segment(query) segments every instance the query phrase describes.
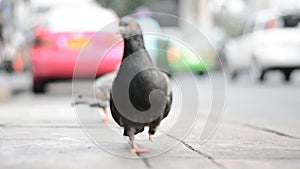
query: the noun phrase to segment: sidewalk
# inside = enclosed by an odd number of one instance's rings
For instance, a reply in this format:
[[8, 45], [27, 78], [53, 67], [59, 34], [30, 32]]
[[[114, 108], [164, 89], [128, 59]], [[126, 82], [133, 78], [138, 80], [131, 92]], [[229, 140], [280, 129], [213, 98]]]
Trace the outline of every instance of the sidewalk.
[[[90, 169], [95, 168], [99, 169], [104, 168], [127, 169], [137, 168], [142, 169], [153, 168], [157, 169], [174, 168], [180, 169], [185, 168], [239, 169], [241, 168], [246, 169], [261, 168], [265, 169], [292, 168], [299, 168], [300, 164], [300, 140], [296, 138], [292, 138], [252, 127], [227, 121], [223, 121], [215, 134], [206, 144], [198, 145], [199, 133], [198, 129], [203, 125], [202, 118], [199, 118], [197, 125], [188, 137], [180, 142], [176, 147], [169, 152], [159, 156], [147, 159], [140, 158], [138, 155], [136, 159], [123, 158], [115, 156], [104, 151], [94, 144], [86, 135], [78, 124], [76, 114], [70, 105], [71, 98], [60, 97], [52, 100], [41, 96], [28, 96], [14, 99], [12, 103], [0, 107], [0, 168], [7, 169], [40, 169], [45, 168], [49, 169], [86, 168]], [[130, 153], [129, 147], [126, 139], [120, 140], [116, 140], [113, 138], [108, 138], [113, 149], [122, 153]], [[146, 145], [149, 148], [154, 152], [163, 146], [163, 142], [156, 140]], [[169, 137], [170, 141], [177, 141], [176, 138]], [[19, 105], [21, 109], [11, 105]], [[33, 99], [36, 103], [32, 103]]]

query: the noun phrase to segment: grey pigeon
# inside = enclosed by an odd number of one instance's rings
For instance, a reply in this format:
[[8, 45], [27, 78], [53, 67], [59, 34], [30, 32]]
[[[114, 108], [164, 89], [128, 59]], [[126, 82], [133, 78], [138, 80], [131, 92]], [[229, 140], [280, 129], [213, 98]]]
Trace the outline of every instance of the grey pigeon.
[[121, 64], [119, 70], [113, 83], [110, 100], [110, 105], [112, 116], [119, 125], [125, 129], [123, 135], [129, 137], [130, 142], [133, 152], [140, 153], [148, 152], [150, 150], [139, 148], [135, 140], [135, 135], [143, 131], [145, 127], [149, 127], [148, 134], [151, 141], [160, 123], [169, 113], [172, 101], [172, 90], [169, 78], [168, 78], [167, 74], [156, 68], [155, 67], [148, 53], [145, 49], [142, 33], [140, 26], [135, 19], [129, 17], [125, 17], [121, 19], [119, 24], [120, 28], [120, 32], [124, 40], [124, 52]]

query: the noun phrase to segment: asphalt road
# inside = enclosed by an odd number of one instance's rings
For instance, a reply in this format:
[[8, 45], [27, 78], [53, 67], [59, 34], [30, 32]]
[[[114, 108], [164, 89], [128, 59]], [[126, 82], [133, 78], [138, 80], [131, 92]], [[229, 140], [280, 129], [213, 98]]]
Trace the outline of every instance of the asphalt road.
[[[48, 86], [49, 93], [42, 95], [33, 95], [30, 91], [30, 75], [26, 74], [10, 75], [2, 75], [0, 82], [2, 91], [12, 90], [12, 94], [0, 102], [0, 168], [103, 168], [131, 168], [135, 167], [142, 168], [200, 168], [242, 168], [297, 168], [300, 163], [300, 126], [299, 122], [300, 116], [299, 102], [300, 92], [300, 72], [294, 72], [292, 82], [288, 84], [281, 81], [281, 76], [275, 72], [267, 76], [268, 81], [261, 84], [252, 80], [246, 75], [235, 82], [226, 81], [225, 88], [225, 107], [222, 117], [216, 116], [217, 120], [222, 118], [215, 133], [206, 144], [199, 144], [201, 134], [206, 119], [208, 119], [211, 108], [212, 96], [211, 78], [216, 79], [215, 83], [222, 84], [221, 73], [213, 73], [209, 76], [196, 76], [196, 84], [199, 90], [199, 116], [192, 131], [185, 139], [180, 137], [180, 132], [169, 133], [168, 138], [160, 137], [152, 144], [142, 142], [143, 146], [150, 147], [155, 154], [155, 158], [144, 159], [129, 152], [129, 148], [126, 139], [120, 140], [113, 138], [109, 135], [101, 120], [101, 116], [95, 118], [92, 124], [100, 124], [99, 128], [103, 128], [100, 133], [101, 137], [106, 139], [106, 148], [113, 152], [126, 156], [139, 158], [136, 160], [117, 157], [104, 151], [94, 144], [81, 129], [77, 116], [72, 105], [72, 88], [70, 82], [55, 83]], [[168, 127], [174, 121], [179, 121], [179, 124], [191, 125], [191, 122], [182, 121], [177, 114], [181, 104], [179, 90], [175, 89], [175, 99], [172, 111], [174, 115], [167, 119], [161, 128]], [[174, 77], [185, 86], [183, 92], [191, 94], [196, 92], [192, 86], [195, 82], [184, 75], [178, 75]], [[186, 105], [185, 116], [190, 116], [189, 112], [195, 111], [195, 100], [193, 96], [183, 101]], [[166, 154], [160, 155], [160, 149], [168, 148], [175, 142], [180, 144]], [[79, 82], [80, 86], [85, 87], [86, 82]], [[222, 91], [216, 95], [222, 97]], [[147, 137], [143, 133], [141, 137]], [[112, 129], [121, 130], [116, 127]]]

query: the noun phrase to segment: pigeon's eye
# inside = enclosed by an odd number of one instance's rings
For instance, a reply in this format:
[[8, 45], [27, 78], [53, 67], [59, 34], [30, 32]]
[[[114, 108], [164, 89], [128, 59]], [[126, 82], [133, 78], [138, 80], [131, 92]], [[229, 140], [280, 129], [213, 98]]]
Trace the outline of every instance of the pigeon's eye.
[[129, 25], [129, 24], [125, 22], [121, 22], [120, 25], [126, 27]]
[[129, 25], [130, 29], [135, 29], [136, 28], [136, 24], [134, 23], [132, 23]]

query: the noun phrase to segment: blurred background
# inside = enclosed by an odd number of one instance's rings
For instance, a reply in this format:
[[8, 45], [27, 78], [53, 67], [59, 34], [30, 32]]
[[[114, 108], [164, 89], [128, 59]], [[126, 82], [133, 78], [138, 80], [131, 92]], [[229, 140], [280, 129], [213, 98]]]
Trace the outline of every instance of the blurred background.
[[[300, 14], [300, 0], [152, 0], [62, 0], [58, 1], [48, 0], [0, 0], [0, 106], [14, 106], [14, 102], [21, 103], [27, 99], [28, 104], [34, 106], [40, 98], [51, 101], [60, 98], [65, 98], [68, 103], [72, 94], [71, 81], [75, 64], [81, 49], [88, 44], [89, 50], [84, 53], [85, 57], [81, 61], [81, 65], [77, 75], [81, 78], [94, 77], [91, 67], [99, 65], [95, 61], [102, 49], [116, 42], [120, 37], [109, 31], [104, 31], [98, 34], [100, 41], [89, 44], [88, 39], [96, 32], [108, 24], [117, 21], [120, 17], [135, 13], [140, 13], [138, 19], [144, 29], [150, 27], [154, 30], [171, 33], [192, 45], [201, 59], [196, 58], [182, 47], [166, 38], [145, 38], [146, 47], [158, 47], [169, 52], [161, 54], [152, 54], [154, 62], [160, 67], [165, 69], [178, 78], [185, 78], [180, 74], [188, 68], [196, 74], [197, 80], [203, 92], [200, 100], [203, 105], [209, 104], [208, 97], [211, 97], [210, 78], [217, 78], [223, 75], [222, 71], [224, 67], [227, 81], [226, 85], [227, 107], [228, 119], [246, 120], [261, 124], [269, 123], [276, 128], [281, 125], [280, 130], [298, 134], [296, 125], [292, 119], [299, 116], [298, 103], [300, 83]], [[121, 59], [123, 50], [123, 44], [119, 44], [109, 53], [110, 57], [107, 58], [97, 71], [97, 77], [115, 70]], [[195, 37], [191, 27], [179, 19], [170, 19], [147, 14], [147, 12], [161, 12], [177, 16], [192, 24], [206, 36], [213, 46], [205, 47]], [[85, 83], [82, 79], [83, 88]], [[183, 62], [187, 67], [182, 66]]]
[[[109, 168], [132, 167], [138, 160], [115, 158], [102, 151], [87, 138], [78, 122], [76, 113], [71, 105], [73, 101], [72, 93], [87, 89], [94, 85], [95, 79], [115, 70], [121, 60], [124, 45], [121, 36], [116, 34], [117, 23], [120, 17], [137, 13], [134, 17], [138, 20], [144, 32], [158, 32], [173, 35], [176, 40], [166, 36], [154, 36], [144, 34], [145, 44], [155, 64], [171, 74], [189, 94], [198, 94], [199, 99], [184, 100], [189, 112], [180, 112], [180, 90], [174, 89], [174, 102], [168, 121], [175, 122], [172, 117], [179, 112], [188, 115], [199, 105], [199, 117], [194, 131], [187, 139], [197, 148], [189, 147], [184, 143], [175, 152], [167, 153], [164, 158], [143, 159], [145, 166], [158, 165], [163, 168], [167, 165], [182, 167], [182, 165], [201, 166], [203, 161], [222, 168], [217, 162], [235, 166], [230, 168], [260, 168], [286, 166], [281, 168], [296, 168], [299, 163], [300, 113], [299, 109], [300, 85], [300, 0], [117, 0], [0, 0], [0, 165], [4, 168], [76, 168], [90, 166]], [[222, 118], [222, 122], [216, 133], [217, 137], [213, 138], [206, 145], [198, 145], [201, 131], [208, 117], [212, 117], [212, 121], [217, 122]], [[110, 130], [101, 127], [100, 137], [111, 141], [106, 144], [112, 149], [120, 153], [129, 152], [127, 141], [106, 137], [105, 133]], [[210, 116], [211, 105], [212, 101], [218, 101], [220, 108], [225, 107], [224, 111]], [[102, 118], [96, 108], [85, 106], [86, 114], [94, 112]], [[152, 145], [158, 145], [160, 150], [166, 142], [155, 141]], [[188, 78], [187, 70], [192, 70], [195, 79]], [[72, 91], [72, 77], [76, 77], [74, 90]], [[99, 58], [105, 53], [106, 57], [99, 64]], [[102, 121], [90, 116], [101, 126]], [[119, 43], [106, 53], [115, 42]], [[170, 14], [178, 17], [171, 17], [165, 14]], [[220, 88], [213, 88], [212, 83]], [[195, 92], [195, 81], [198, 91]], [[155, 12], [164, 14], [149, 14]], [[193, 149], [187, 152], [183, 149]], [[163, 52], [150, 49], [159, 49]]]

